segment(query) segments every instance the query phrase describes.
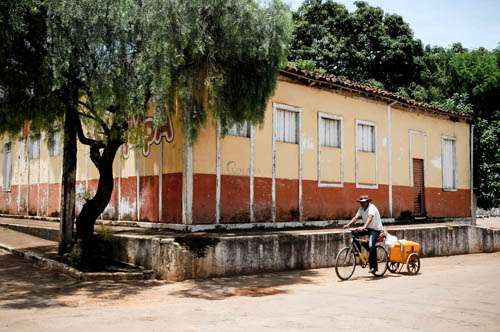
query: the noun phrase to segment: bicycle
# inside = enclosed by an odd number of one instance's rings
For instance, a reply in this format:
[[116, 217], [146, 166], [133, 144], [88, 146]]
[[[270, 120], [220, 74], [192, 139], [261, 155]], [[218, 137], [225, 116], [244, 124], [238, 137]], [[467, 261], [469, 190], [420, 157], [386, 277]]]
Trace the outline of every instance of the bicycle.
[[[351, 278], [354, 273], [357, 264], [364, 268], [369, 265], [368, 255], [361, 250], [358, 250], [352, 238], [352, 231], [349, 231], [351, 234], [351, 243], [340, 250], [336, 257], [335, 270], [338, 277], [342, 280], [347, 280]], [[379, 242], [376, 244], [377, 254], [378, 271], [371, 273], [377, 277], [382, 277], [386, 272], [388, 268], [388, 253], [384, 246], [380, 245]], [[368, 242], [365, 240], [359, 240], [362, 249], [364, 243]], [[345, 243], [345, 235], [347, 231], [343, 231], [343, 243]]]

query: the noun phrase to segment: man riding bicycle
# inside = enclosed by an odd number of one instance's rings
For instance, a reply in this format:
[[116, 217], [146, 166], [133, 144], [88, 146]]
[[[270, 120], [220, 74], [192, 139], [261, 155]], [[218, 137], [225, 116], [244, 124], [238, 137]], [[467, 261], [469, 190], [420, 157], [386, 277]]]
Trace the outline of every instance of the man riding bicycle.
[[359, 227], [352, 231], [353, 237], [353, 241], [357, 249], [361, 250], [359, 239], [359, 237], [367, 235], [369, 236], [368, 244], [369, 256], [370, 273], [374, 273], [378, 271], [377, 260], [377, 253], [376, 244], [380, 234], [383, 230], [380, 214], [376, 206], [371, 202], [372, 200], [366, 195], [362, 195], [357, 201], [361, 205], [356, 214], [348, 224], [343, 227], [347, 229], [358, 220], [356, 219], [362, 218], [364, 225], [363, 227]]

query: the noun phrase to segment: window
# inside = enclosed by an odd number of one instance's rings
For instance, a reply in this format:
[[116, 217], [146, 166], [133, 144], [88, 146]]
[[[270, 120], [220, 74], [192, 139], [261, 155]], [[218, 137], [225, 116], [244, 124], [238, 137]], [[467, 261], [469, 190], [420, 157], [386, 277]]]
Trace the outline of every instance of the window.
[[341, 124], [340, 120], [336, 119], [329, 118], [325, 116], [321, 116], [319, 126], [320, 144], [322, 147], [326, 147], [341, 148]]
[[6, 191], [10, 190], [11, 186], [12, 166], [12, 146], [10, 142], [4, 144], [4, 154], [3, 175], [3, 190]]
[[57, 156], [60, 154], [61, 146], [60, 134], [61, 133], [57, 132], [50, 135], [49, 133], [48, 140], [48, 146], [49, 156]]
[[456, 189], [456, 143], [455, 139], [449, 138], [443, 138], [442, 143], [442, 159], [443, 185], [443, 189], [452, 190]]
[[357, 128], [357, 150], [365, 152], [375, 152], [375, 126], [373, 125], [362, 123], [358, 123]]
[[299, 135], [298, 134], [298, 129], [299, 113], [294, 111], [284, 110], [278, 109], [276, 112], [275, 126], [276, 136], [276, 141], [297, 144]]
[[38, 135], [33, 135], [29, 137], [29, 159], [31, 160], [38, 159], [40, 155], [40, 136]]
[[249, 123], [245, 121], [246, 122], [240, 123], [236, 123], [232, 125], [229, 129], [227, 133], [228, 135], [233, 136], [250, 137], [250, 127]]

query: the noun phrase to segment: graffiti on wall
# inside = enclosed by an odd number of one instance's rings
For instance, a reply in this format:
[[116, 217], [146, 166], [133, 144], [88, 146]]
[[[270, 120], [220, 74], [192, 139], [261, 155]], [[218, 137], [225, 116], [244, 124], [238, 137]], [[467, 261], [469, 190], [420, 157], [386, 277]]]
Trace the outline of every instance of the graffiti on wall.
[[[155, 126], [152, 117], [146, 117], [143, 122], [144, 130], [144, 138], [142, 144], [142, 153], [144, 157], [148, 157], [151, 151], [151, 147], [153, 144], [160, 145], [162, 138], [168, 143], [172, 142], [174, 138], [174, 131], [171, 118], [169, 114], [166, 115], [164, 123], [160, 126]], [[125, 143], [122, 147], [122, 158], [127, 159], [130, 154], [130, 147], [128, 143]]]

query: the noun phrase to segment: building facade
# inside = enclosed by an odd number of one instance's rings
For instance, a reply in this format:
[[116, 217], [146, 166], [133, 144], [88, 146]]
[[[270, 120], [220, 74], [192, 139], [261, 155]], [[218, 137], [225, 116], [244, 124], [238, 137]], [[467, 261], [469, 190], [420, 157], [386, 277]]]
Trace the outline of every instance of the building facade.
[[[147, 117], [144, 123], [146, 135], [142, 148], [121, 147], [114, 164], [115, 188], [110, 203], [102, 215], [101, 219], [157, 223], [164, 225], [201, 225], [235, 224], [251, 226], [260, 223], [308, 222], [351, 218], [356, 208], [355, 199], [362, 194], [370, 195], [384, 217], [471, 217], [471, 164], [471, 126], [468, 118], [413, 101], [379, 89], [335, 78], [290, 68], [281, 72], [275, 93], [268, 103], [263, 124], [259, 126], [237, 125], [223, 137], [217, 122], [210, 118], [192, 146], [184, 138], [179, 114], [167, 119], [162, 127], [155, 128], [151, 119]], [[0, 213], [12, 215], [58, 216], [59, 207], [62, 152], [58, 134], [49, 145], [45, 134], [40, 137], [27, 135], [18, 139], [3, 138], [1, 143], [0, 168]], [[96, 190], [98, 174], [88, 156], [88, 147], [80, 144], [78, 152], [77, 181], [77, 209], [81, 208], [84, 198]]]

